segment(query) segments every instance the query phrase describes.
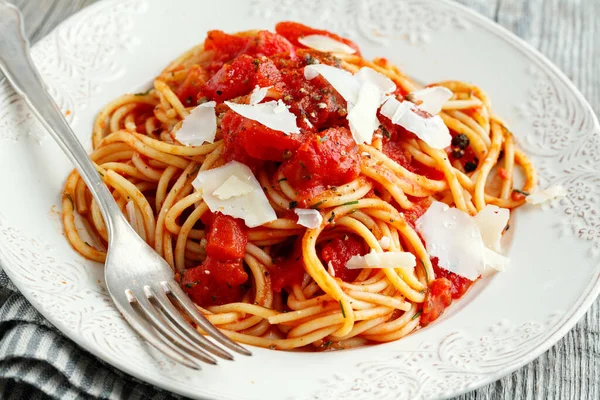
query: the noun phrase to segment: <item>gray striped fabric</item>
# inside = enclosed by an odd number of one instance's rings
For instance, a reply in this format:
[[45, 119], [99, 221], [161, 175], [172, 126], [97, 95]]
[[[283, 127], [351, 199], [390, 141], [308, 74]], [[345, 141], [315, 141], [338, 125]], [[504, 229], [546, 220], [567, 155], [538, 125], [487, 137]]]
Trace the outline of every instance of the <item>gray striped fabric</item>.
[[62, 335], [37, 312], [12, 284], [4, 272], [0, 268], [0, 400], [25, 399], [154, 399], [161, 400], [181, 398], [141, 382], [102, 362]]

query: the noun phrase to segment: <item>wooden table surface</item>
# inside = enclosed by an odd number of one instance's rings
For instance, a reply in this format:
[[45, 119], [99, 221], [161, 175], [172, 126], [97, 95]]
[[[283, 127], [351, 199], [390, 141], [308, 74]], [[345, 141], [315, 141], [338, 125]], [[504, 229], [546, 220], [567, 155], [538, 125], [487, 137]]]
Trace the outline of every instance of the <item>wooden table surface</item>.
[[[458, 0], [517, 34], [538, 49], [567, 74], [590, 102], [597, 114], [600, 114], [600, 0]], [[493, 399], [527, 400], [534, 399], [600, 399], [600, 301], [596, 301], [592, 308], [570, 333], [537, 360], [508, 376], [476, 391], [460, 396], [460, 400]], [[28, 36], [33, 43], [44, 36], [63, 20], [96, 0], [8, 0], [20, 7], [24, 14]]]

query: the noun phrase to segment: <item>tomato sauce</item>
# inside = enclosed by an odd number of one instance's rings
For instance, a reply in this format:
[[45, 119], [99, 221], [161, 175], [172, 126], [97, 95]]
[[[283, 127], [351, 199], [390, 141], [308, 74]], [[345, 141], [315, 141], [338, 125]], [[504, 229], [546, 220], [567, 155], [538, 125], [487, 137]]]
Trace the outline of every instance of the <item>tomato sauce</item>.
[[442, 277], [448, 279], [451, 283], [450, 291], [452, 299], [458, 299], [464, 295], [474, 282], [458, 275], [443, 268], [438, 265], [438, 259], [439, 258], [435, 257], [431, 260], [436, 277]]
[[202, 89], [208, 79], [208, 72], [202, 67], [198, 65], [193, 65], [190, 69], [184, 81], [175, 92], [175, 93], [184, 106], [188, 107], [195, 106], [198, 94]]
[[241, 34], [231, 35], [219, 30], [213, 30], [208, 32], [204, 45], [205, 50], [214, 52], [214, 57], [209, 69], [213, 73], [222, 68], [224, 64], [243, 54], [256, 57], [261, 56], [269, 57], [278, 54], [289, 57], [294, 57], [295, 48], [285, 37], [265, 30], [259, 31], [254, 36]]
[[309, 196], [330, 186], [338, 186], [350, 182], [359, 176], [360, 171], [357, 146], [349, 130], [342, 127], [326, 129], [317, 135], [311, 136], [302, 144], [291, 158], [282, 164], [282, 171], [289, 183], [304, 195]]
[[443, 180], [445, 176], [443, 172], [434, 168], [427, 166], [412, 158], [412, 156], [397, 140], [384, 140], [383, 149], [384, 154], [411, 172], [421, 175], [433, 180]]
[[198, 96], [203, 96], [210, 100], [221, 102], [250, 93], [255, 86], [266, 87], [274, 85], [281, 81], [281, 76], [278, 70], [272, 61], [265, 57], [253, 57], [247, 54], [243, 54], [226, 64], [209, 79], [202, 91]]
[[201, 265], [185, 270], [182, 277], [181, 286], [195, 303], [201, 306], [217, 305], [240, 301], [243, 294], [242, 286], [248, 279], [248, 275], [244, 270], [242, 261], [247, 243], [247, 236], [243, 222], [219, 213], [209, 215], [204, 221], [210, 222], [207, 238], [206, 258]]
[[451, 303], [454, 300], [458, 299], [463, 296], [472, 285], [473, 281], [458, 275], [443, 268], [438, 265], [438, 260], [435, 256], [431, 261], [437, 278], [429, 284], [429, 288], [423, 308], [421, 318], [421, 322], [424, 326], [437, 319]]
[[409, 200], [414, 204], [413, 208], [409, 210], [399, 209], [403, 214], [405, 219], [411, 227], [415, 228], [417, 220], [426, 212], [432, 202], [427, 198], [416, 198], [408, 195]]
[[235, 160], [243, 163], [252, 168], [261, 165], [261, 161], [282, 161], [289, 157], [297, 149], [301, 146], [304, 139], [304, 134], [292, 135], [286, 135], [282, 132], [271, 129], [253, 120], [248, 119], [230, 110], [224, 115], [221, 125], [224, 141], [224, 156], [227, 161]]
[[294, 285], [302, 283], [305, 272], [301, 246], [302, 238], [298, 238], [292, 245], [285, 244], [276, 249], [273, 259], [273, 266], [269, 268], [269, 274], [271, 282], [271, 287], [274, 292], [280, 292], [285, 288], [290, 288]]
[[367, 252], [367, 248], [363, 240], [355, 234], [348, 234], [343, 237], [333, 239], [320, 246], [320, 259], [326, 267], [331, 263], [336, 277], [346, 282], [353, 282], [361, 271], [357, 269], [349, 269], [345, 266], [352, 256], [359, 255], [365, 255]]
[[[304, 76], [304, 66], [319, 63], [341, 67], [341, 60], [331, 55], [306, 48], [298, 41], [301, 37], [314, 34], [328, 36], [360, 51], [354, 42], [332, 33], [292, 22], [281, 22], [276, 27], [276, 34], [267, 31], [247, 32], [233, 35], [217, 30], [209, 32], [204, 44], [205, 51], [212, 52], [211, 63], [191, 66], [185, 79], [173, 91], [187, 108], [200, 102], [214, 99], [224, 111], [219, 114], [224, 159], [243, 162], [254, 170], [265, 167], [274, 173], [278, 169], [292, 186], [298, 191], [299, 203], [325, 190], [351, 182], [360, 175], [359, 151], [348, 126], [346, 102], [321, 75], [308, 81]], [[201, 219], [207, 230], [206, 259], [198, 266], [186, 270], [182, 276], [182, 286], [197, 304], [205, 306], [241, 301], [248, 276], [242, 263], [248, 236], [243, 222], [219, 213], [206, 213]], [[270, 88], [267, 100], [281, 100], [297, 118], [301, 133], [289, 135], [267, 127], [227, 109], [223, 102], [249, 95], [256, 86]], [[437, 277], [430, 285], [420, 321], [426, 324], [435, 320], [452, 301], [463, 295], [472, 283], [439, 267], [434, 259], [434, 267]], [[412, 138], [413, 134], [380, 115], [383, 153], [408, 170], [432, 179], [443, 179], [443, 173], [417, 162], [399, 142]], [[360, 271], [346, 269], [345, 265], [353, 255], [365, 255], [368, 249], [361, 237], [349, 234], [320, 244], [317, 249], [320, 259], [326, 265], [331, 264], [337, 278], [350, 283]], [[276, 293], [302, 282], [305, 272], [299, 237], [286, 251], [272, 253], [273, 265], [268, 271], [272, 288]], [[412, 226], [430, 205], [428, 200], [410, 198], [415, 205], [413, 210], [400, 210]], [[469, 152], [461, 162], [474, 160]], [[400, 99], [404, 93], [397, 92]]]
[[424, 303], [420, 319], [421, 325], [427, 325], [437, 319], [451, 303], [452, 299], [450, 291], [451, 289], [451, 282], [445, 278], [439, 278], [430, 282], [428, 292]]

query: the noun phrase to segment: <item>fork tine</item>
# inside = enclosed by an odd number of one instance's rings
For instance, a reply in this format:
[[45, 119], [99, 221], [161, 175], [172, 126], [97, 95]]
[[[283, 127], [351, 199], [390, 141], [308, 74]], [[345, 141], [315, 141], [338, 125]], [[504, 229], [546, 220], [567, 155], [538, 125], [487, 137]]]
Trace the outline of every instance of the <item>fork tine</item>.
[[[140, 296], [136, 297], [130, 290], [130, 295], [137, 304], [144, 315], [149, 321], [152, 326], [166, 338], [171, 341], [177, 346], [188, 352], [189, 352], [197, 358], [207, 363], [215, 365], [217, 362], [215, 358], [208, 354], [200, 348], [182, 337], [171, 327], [163, 319], [154, 305], [152, 305], [146, 296]], [[147, 285], [144, 289], [145, 293], [148, 287]]]
[[167, 294], [171, 294], [197, 325], [202, 329], [210, 336], [217, 341], [228, 348], [241, 354], [249, 356], [253, 354], [248, 350], [233, 341], [220, 331], [205, 318], [198, 310], [195, 305], [177, 284], [172, 284], [169, 282], [160, 282]]
[[135, 314], [135, 310], [133, 309], [128, 301], [130, 299], [118, 301], [118, 297], [113, 296], [115, 305], [116, 305], [122, 315], [129, 324], [141, 337], [158, 350], [168, 357], [183, 365], [196, 370], [201, 370], [200, 366], [196, 362], [192, 360], [173, 345], [159, 337], [159, 336], [155, 329], [144, 319]]
[[173, 323], [182, 330], [189, 335], [188, 339], [192, 340], [195, 344], [210, 352], [215, 355], [228, 360], [233, 360], [233, 356], [223, 349], [218, 346], [196, 330], [192, 326], [181, 314], [181, 313], [172, 303], [165, 293], [161, 292], [154, 292], [150, 287], [146, 294], [147, 294], [149, 298], [156, 300], [158, 306], [165, 315], [172, 320]]

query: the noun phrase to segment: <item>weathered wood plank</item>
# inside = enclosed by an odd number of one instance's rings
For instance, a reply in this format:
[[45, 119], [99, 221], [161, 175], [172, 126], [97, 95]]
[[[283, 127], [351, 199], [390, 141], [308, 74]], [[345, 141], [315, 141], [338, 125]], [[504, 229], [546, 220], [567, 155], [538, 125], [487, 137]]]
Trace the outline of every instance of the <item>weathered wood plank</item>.
[[[596, 0], [457, 0], [519, 35], [547, 56], [567, 74], [589, 100], [596, 112], [600, 114], [600, 1]], [[489, 399], [523, 400], [542, 399], [600, 399], [600, 301], [596, 303], [584, 318], [564, 339], [535, 361], [516, 372], [486, 387], [459, 397], [462, 400]], [[64, 19], [85, 6], [91, 4], [95, 0], [48, 0], [42, 1], [20, 0], [9, 0], [22, 8], [27, 24], [27, 33], [33, 43], [45, 35]]]

